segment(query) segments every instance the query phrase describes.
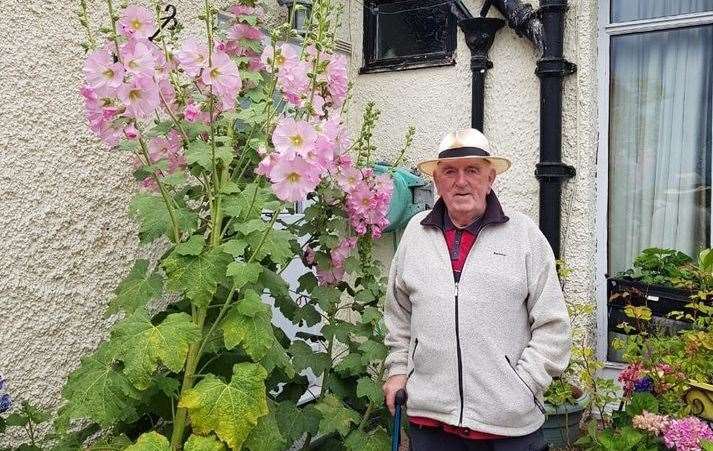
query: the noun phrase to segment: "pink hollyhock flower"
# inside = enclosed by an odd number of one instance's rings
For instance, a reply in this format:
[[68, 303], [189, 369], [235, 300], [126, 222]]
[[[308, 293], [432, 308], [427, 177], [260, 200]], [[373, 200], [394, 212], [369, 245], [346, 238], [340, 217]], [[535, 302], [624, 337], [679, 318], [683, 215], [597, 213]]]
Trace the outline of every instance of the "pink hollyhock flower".
[[330, 252], [331, 260], [334, 267], [342, 267], [346, 258], [350, 255], [352, 250], [356, 247], [357, 241], [357, 237], [348, 237], [343, 240], [339, 243], [337, 247]]
[[157, 28], [153, 20], [153, 16], [148, 9], [141, 7], [131, 5], [122, 12], [118, 22], [119, 30], [121, 34], [130, 38], [147, 39], [155, 32]]
[[291, 159], [285, 156], [281, 156], [270, 172], [269, 176], [272, 183], [272, 188], [278, 198], [284, 201], [289, 201], [293, 202], [297, 201], [304, 200], [309, 193], [314, 191], [320, 180], [320, 174], [318, 169], [303, 159], [299, 156], [295, 156]]
[[152, 114], [159, 105], [160, 101], [159, 96], [159, 90], [158, 86], [152, 78], [145, 76], [136, 76], [128, 83], [123, 84], [118, 90], [118, 97], [126, 107], [125, 113], [128, 117], [139, 118], [144, 118]]
[[208, 63], [208, 50], [206, 46], [201, 44], [194, 38], [189, 38], [184, 43], [180, 50], [176, 54], [176, 58], [179, 64], [179, 66], [188, 76], [196, 77], [202, 69], [206, 68]]
[[248, 69], [249, 71], [258, 72], [266, 69], [265, 65], [264, 65], [259, 57], [251, 57], [249, 60], [248, 65]]
[[139, 136], [139, 132], [135, 127], [133, 123], [128, 124], [124, 129], [124, 134], [128, 140], [134, 140]]
[[261, 61], [265, 65], [268, 72], [272, 72], [273, 60], [275, 68], [279, 70], [286, 66], [297, 64], [299, 61], [299, 56], [297, 52], [291, 44], [284, 43], [277, 49], [277, 53], [276, 55], [273, 46], [266, 46], [263, 50], [261, 57]]
[[375, 177], [374, 187], [377, 192], [379, 196], [390, 200], [391, 194], [392, 196], [394, 186], [392, 177], [388, 174], [382, 174]]
[[234, 4], [227, 10], [231, 13], [236, 16], [253, 15], [256, 8], [248, 5], [238, 4]]
[[120, 63], [114, 63], [111, 54], [103, 48], [90, 53], [86, 60], [83, 71], [84, 71], [88, 86], [92, 89], [99, 95], [103, 97], [113, 97], [118, 87], [123, 83], [124, 69]]
[[322, 269], [318, 268], [316, 271], [316, 275], [318, 282], [319, 286], [331, 285], [335, 284], [339, 282], [343, 279], [345, 272], [343, 267], [337, 268], [333, 267], [329, 269]]
[[175, 102], [176, 96], [175, 91], [172, 84], [167, 78], [164, 78], [159, 81], [158, 85], [162, 103], [165, 102], [165, 107], [170, 109], [171, 112], [175, 112], [178, 108]]
[[335, 144], [335, 155], [339, 155], [348, 150], [351, 145], [351, 142], [346, 128], [340, 122], [340, 116], [334, 116], [322, 123], [322, 132], [325, 137]]
[[335, 161], [336, 167], [339, 172], [342, 172], [348, 170], [353, 167], [353, 162], [351, 156], [348, 154], [344, 153], [339, 155]]
[[187, 122], [192, 123], [196, 122], [201, 112], [200, 108], [197, 104], [190, 102], [186, 107], [184, 111], [184, 117]]
[[159, 187], [157, 183], [153, 177], [149, 176], [142, 180], [139, 184], [140, 187], [148, 191], [157, 192], [159, 191]]
[[327, 140], [323, 135], [319, 135], [315, 142], [314, 148], [308, 153], [307, 159], [311, 162], [327, 171], [330, 171], [334, 169], [334, 147], [333, 143]]
[[148, 150], [152, 163], [162, 160], [167, 160], [168, 166], [168, 173], [172, 173], [186, 166], [186, 160], [180, 145], [180, 137], [174, 130], [175, 135], [168, 138], [153, 138], [149, 143]]
[[338, 185], [346, 192], [350, 192], [355, 189], [362, 182], [363, 178], [362, 172], [358, 169], [353, 167], [347, 167], [347, 168], [339, 170], [336, 176], [336, 180]]
[[274, 152], [267, 155], [265, 155], [256, 168], [255, 171], [258, 175], [268, 176], [277, 162], [278, 160], [278, 153]]
[[155, 74], [156, 64], [151, 48], [143, 42], [129, 41], [121, 48], [122, 58], [126, 72], [136, 75], [141, 75], [152, 76]]
[[307, 265], [310, 266], [314, 265], [315, 261], [315, 257], [316, 255], [315, 251], [312, 247], [308, 246], [307, 246], [304, 251], [304, 260]]
[[343, 55], [339, 54], [337, 55], [333, 55], [326, 68], [327, 88], [332, 98], [334, 105], [339, 106], [343, 103], [346, 98], [348, 88], [347, 65], [347, 58]]
[[663, 436], [664, 442], [667, 447], [675, 449], [677, 451], [701, 451], [700, 442], [703, 440], [709, 440], [713, 441], [713, 431], [706, 423], [695, 417], [687, 417], [679, 420], [672, 420], [664, 432]]
[[228, 39], [238, 41], [241, 39], [254, 40], [261, 40], [264, 36], [262, 31], [257, 27], [252, 26], [247, 24], [238, 23], [231, 28], [228, 33]]
[[215, 44], [215, 49], [226, 54], [230, 56], [239, 56], [242, 50], [239, 45], [237, 41], [228, 40], [226, 41], [220, 41]]
[[366, 216], [368, 212], [375, 208], [377, 203], [374, 194], [366, 183], [360, 183], [352, 190], [351, 190], [347, 196], [347, 203], [348, 207], [355, 215]]
[[299, 105], [301, 97], [304, 95], [309, 87], [309, 77], [308, 79], [309, 65], [303, 61], [299, 61], [293, 64], [284, 64], [280, 70], [278, 76], [278, 84], [286, 100], [293, 105]]
[[272, 140], [275, 147], [278, 152], [291, 155], [296, 154], [306, 158], [313, 147], [315, 143], [317, 136], [313, 126], [307, 122], [303, 121], [297, 121], [292, 118], [283, 118], [278, 123], [272, 135]]
[[213, 93], [220, 98], [223, 105], [223, 110], [228, 110], [233, 108], [235, 104], [235, 98], [242, 87], [242, 83], [238, 69], [235, 63], [223, 52], [216, 52], [212, 56], [211, 66], [202, 73], [201, 79], [205, 84], [213, 87]]

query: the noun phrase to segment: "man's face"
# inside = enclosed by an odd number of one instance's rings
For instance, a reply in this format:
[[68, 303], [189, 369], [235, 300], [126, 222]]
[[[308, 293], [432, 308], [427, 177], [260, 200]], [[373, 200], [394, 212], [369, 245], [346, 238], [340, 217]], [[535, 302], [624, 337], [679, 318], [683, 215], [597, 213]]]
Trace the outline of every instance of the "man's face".
[[495, 170], [487, 160], [479, 159], [461, 159], [452, 161], [447, 161], [439, 163], [433, 175], [438, 192], [443, 199], [453, 219], [473, 219], [484, 213], [486, 204], [486, 196], [490, 193], [492, 185], [495, 179]]

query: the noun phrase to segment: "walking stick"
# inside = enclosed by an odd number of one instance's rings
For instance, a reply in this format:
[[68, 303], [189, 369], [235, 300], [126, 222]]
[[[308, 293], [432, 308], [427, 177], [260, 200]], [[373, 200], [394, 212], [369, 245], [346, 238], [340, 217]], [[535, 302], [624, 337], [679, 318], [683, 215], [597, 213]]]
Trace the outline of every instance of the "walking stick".
[[401, 410], [402, 406], [406, 403], [407, 399], [407, 395], [405, 389], [401, 389], [396, 392], [395, 399], [395, 410], [394, 421], [392, 431], [392, 442], [391, 451], [398, 451], [400, 443], [401, 419]]

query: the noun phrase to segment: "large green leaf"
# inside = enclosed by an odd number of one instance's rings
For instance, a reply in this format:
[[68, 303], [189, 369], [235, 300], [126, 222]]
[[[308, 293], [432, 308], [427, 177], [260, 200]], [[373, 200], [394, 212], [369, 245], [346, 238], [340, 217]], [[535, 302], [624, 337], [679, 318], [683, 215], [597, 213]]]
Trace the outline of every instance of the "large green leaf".
[[151, 273], [147, 272], [149, 261], [141, 259], [136, 261], [130, 273], [118, 286], [115, 290], [116, 297], [110, 303], [107, 309], [105, 316], [109, 316], [122, 310], [131, 315], [137, 308], [145, 306], [148, 301], [161, 295], [163, 284], [163, 279], [161, 275], [155, 272]]
[[370, 339], [360, 345], [359, 348], [362, 354], [362, 363], [367, 364], [374, 361], [383, 361], [388, 353], [388, 350], [384, 344]]
[[167, 288], [185, 293], [186, 297], [195, 305], [199, 307], [207, 307], [216, 291], [218, 283], [226, 280], [226, 267], [231, 262], [232, 258], [220, 249], [211, 249], [198, 256], [184, 255], [173, 252], [163, 261], [162, 265], [168, 275]]
[[289, 443], [293, 443], [304, 434], [307, 430], [306, 416], [303, 413], [293, 402], [287, 401], [283, 401], [277, 405], [275, 413], [276, 420], [281, 434]]
[[381, 387], [368, 376], [364, 376], [358, 380], [357, 384], [357, 388], [356, 392], [358, 397], [367, 397], [371, 404], [378, 405], [376, 406], [383, 404], [384, 400], [384, 396]]
[[191, 235], [188, 241], [177, 244], [174, 251], [181, 255], [191, 255], [195, 256], [199, 255], [202, 251], [205, 245], [205, 238], [201, 235]]
[[333, 287], [316, 287], [312, 290], [311, 297], [317, 301], [319, 305], [324, 311], [328, 311], [334, 306], [338, 304], [341, 296], [341, 292], [337, 289]]
[[253, 183], [246, 186], [244, 190], [239, 194], [226, 196], [223, 197], [222, 207], [225, 214], [236, 218], [239, 224], [250, 219], [259, 219], [262, 211], [266, 209], [273, 210], [279, 206], [280, 202], [276, 200], [274, 194], [268, 189]]
[[364, 432], [356, 430], [351, 432], [344, 443], [348, 451], [382, 451], [390, 449], [390, 438], [386, 431], [382, 427], [378, 427], [374, 430], [369, 432]]
[[283, 451], [289, 448], [289, 444], [282, 435], [279, 428], [275, 412], [277, 405], [270, 402], [269, 409], [269, 413], [263, 417], [259, 418], [256, 427], [250, 433], [244, 444], [245, 448], [251, 451]]
[[[171, 218], [162, 197], [144, 193], [140, 193], [134, 198], [129, 207], [130, 214], [140, 222], [139, 235], [141, 243], [150, 243], [165, 234], [169, 238], [173, 239], [173, 228]], [[184, 207], [174, 207], [174, 214], [181, 232], [192, 232], [196, 227], [198, 218], [194, 213]]]
[[346, 436], [350, 432], [352, 424], [358, 424], [360, 417], [357, 412], [347, 407], [337, 398], [333, 395], [329, 394], [324, 397], [315, 407], [321, 414], [321, 418], [319, 426], [319, 432], [326, 435], [335, 432], [339, 432], [341, 436]]
[[124, 451], [172, 451], [168, 440], [164, 436], [152, 431], [141, 435], [137, 440], [136, 444], [128, 446]]
[[213, 154], [210, 144], [209, 144], [200, 140], [195, 140], [189, 144], [186, 153], [186, 160], [188, 164], [192, 164], [196, 163], [204, 169], [208, 171], [213, 171], [213, 157], [215, 157], [215, 162], [216, 166], [221, 161], [225, 167], [232, 161], [234, 156], [232, 151], [230, 148], [222, 146], [216, 146]]
[[257, 282], [262, 271], [262, 266], [258, 263], [253, 263], [239, 262], [235, 261], [230, 263], [227, 268], [227, 275], [233, 279], [233, 283], [236, 290], [239, 290], [247, 284], [252, 284]]
[[178, 406], [186, 408], [189, 412], [190, 419], [194, 432], [201, 434], [206, 434], [213, 431], [233, 449], [240, 449], [247, 436], [257, 423], [258, 419], [268, 413], [265, 383], [267, 372], [260, 365], [249, 363], [238, 363], [233, 368], [233, 375], [229, 385], [210, 373], [206, 375], [193, 389], [187, 390], [182, 396]]
[[295, 240], [294, 235], [286, 230], [273, 229], [268, 232], [267, 237], [263, 239], [265, 232], [261, 231], [252, 232], [244, 238], [250, 246], [253, 253], [257, 251], [255, 255], [255, 261], [260, 261], [269, 256], [270, 260], [279, 266], [282, 266], [293, 258], [293, 252], [291, 248], [291, 241]]
[[273, 344], [275, 340], [272, 329], [271, 320], [271, 308], [262, 302], [259, 296], [253, 290], [248, 290], [245, 297], [229, 310], [220, 326], [223, 331], [226, 349], [233, 349], [236, 345], [241, 345], [252, 359], [258, 361], [264, 356]]
[[273, 343], [272, 343], [263, 357], [258, 362], [270, 373], [277, 367], [281, 368], [287, 377], [291, 379], [295, 376], [296, 372], [290, 360], [283, 347], [277, 339], [273, 339]]
[[289, 351], [293, 356], [293, 365], [298, 372], [305, 370], [303, 369], [311, 368], [316, 376], [321, 375], [332, 362], [326, 352], [315, 352], [305, 341], [297, 340], [291, 344]]
[[116, 357], [125, 363], [124, 372], [132, 383], [139, 389], [144, 390], [150, 385], [153, 373], [160, 362], [175, 373], [180, 372], [185, 362], [189, 345], [200, 338], [200, 330], [193, 322], [189, 314], [183, 313], [176, 313], [169, 315], [158, 325], [153, 325], [146, 309], [141, 309], [117, 325], [112, 333], [112, 338], [120, 349]]
[[205, 436], [191, 435], [184, 445], [184, 451], [225, 451], [225, 447], [223, 443], [216, 439], [213, 435]]
[[135, 407], [141, 398], [141, 394], [129, 381], [123, 373], [115, 368], [113, 343], [103, 343], [95, 353], [82, 359], [80, 367], [70, 374], [68, 381], [63, 390], [63, 396], [69, 401], [63, 411], [71, 418], [90, 418], [102, 426], [107, 427], [123, 421], [128, 422], [135, 420], [137, 416]]

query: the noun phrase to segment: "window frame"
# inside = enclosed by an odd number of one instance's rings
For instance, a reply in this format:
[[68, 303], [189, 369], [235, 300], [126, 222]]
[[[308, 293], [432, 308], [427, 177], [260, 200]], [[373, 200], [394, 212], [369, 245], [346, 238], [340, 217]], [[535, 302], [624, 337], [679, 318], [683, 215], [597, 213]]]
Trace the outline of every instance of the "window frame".
[[[364, 0], [363, 7], [363, 51], [362, 66], [359, 71], [360, 74], [407, 70], [432, 67], [452, 66], [456, 64], [456, 52], [458, 31], [457, 18], [451, 9], [446, 21], [446, 49], [442, 51], [392, 58], [376, 58], [374, 45], [376, 41], [376, 14], [371, 12], [371, 8], [386, 4], [399, 2], [405, 0]], [[434, 6], [443, 6], [442, 2], [432, 0]]]
[[[614, 362], [607, 362], [608, 330], [607, 315], [608, 317], [606, 274], [608, 270], [608, 241], [609, 157], [609, 98], [611, 77], [610, 68], [611, 37], [615, 36], [686, 28], [713, 24], [713, 11], [693, 13], [622, 22], [611, 22], [610, 6], [612, 0], [599, 1], [598, 22], [598, 46], [597, 78], [599, 82], [598, 135], [596, 188], [598, 193], [596, 199], [596, 264], [595, 289], [597, 305], [597, 324], [596, 343], [597, 355], [600, 360], [605, 361], [608, 368], [621, 369], [626, 365]], [[711, 233], [711, 243], [713, 243], [713, 227]], [[713, 224], [713, 207], [711, 213], [711, 221]]]

